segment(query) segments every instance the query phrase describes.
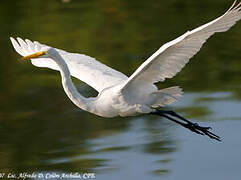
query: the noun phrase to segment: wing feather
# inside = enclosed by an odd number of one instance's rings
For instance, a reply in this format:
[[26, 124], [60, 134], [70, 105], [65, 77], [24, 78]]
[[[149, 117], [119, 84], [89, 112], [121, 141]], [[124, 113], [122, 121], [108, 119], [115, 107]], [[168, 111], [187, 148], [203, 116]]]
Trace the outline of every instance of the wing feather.
[[192, 57], [199, 51], [202, 46], [210, 36], [217, 32], [222, 32], [226, 31], [232, 27], [237, 21], [241, 19], [241, 3], [236, 4], [236, 0], [229, 10], [224, 14], [218, 18], [191, 31], [189, 31], [174, 40], [169, 42], [165, 44], [143, 63], [120, 87], [122, 91], [132, 87], [149, 85], [159, 81], [163, 81], [167, 78], [171, 78], [177, 74], [185, 65], [189, 60]]
[[[69, 53], [60, 49], [56, 49], [66, 62], [70, 71], [71, 75], [88, 84], [99, 92], [108, 87], [124, 82], [127, 78], [127, 76], [99, 62], [93, 58], [82, 54], [74, 53]], [[14, 48], [20, 55], [25, 56], [38, 52], [42, 50], [46, 50], [46, 48], [50, 48], [50, 46], [43, 45], [36, 41], [33, 42], [27, 39], [25, 41], [20, 38], [17, 38], [17, 42], [12, 36], [10, 39]], [[39, 67], [46, 67], [55, 70], [59, 70], [58, 66], [52, 59], [48, 58], [40, 58], [36, 59], [31, 59], [32, 65]]]

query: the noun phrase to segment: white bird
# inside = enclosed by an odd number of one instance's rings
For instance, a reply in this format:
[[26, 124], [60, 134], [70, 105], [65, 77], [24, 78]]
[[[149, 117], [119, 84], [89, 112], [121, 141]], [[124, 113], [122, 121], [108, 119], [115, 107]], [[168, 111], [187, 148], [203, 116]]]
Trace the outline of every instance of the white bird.
[[[129, 77], [103, 64], [88, 56], [75, 53], [71, 53], [44, 45], [37, 42], [32, 42], [26, 39], [25, 41], [20, 38], [15, 39], [11, 37], [11, 41], [14, 48], [20, 55], [25, 56], [21, 59], [26, 60], [31, 59], [32, 64], [38, 67], [45, 67], [60, 71], [62, 79], [62, 84], [65, 92], [70, 99], [75, 105], [84, 110], [103, 117], [128, 116], [133, 116], [143, 114], [153, 114], [165, 117], [196, 133], [209, 136], [209, 137], [220, 141], [220, 137], [214, 134], [209, 131], [210, 127], [202, 127], [185, 119], [173, 111], [168, 111], [160, 110], [161, 107], [172, 103], [178, 100], [182, 93], [181, 89], [177, 86], [159, 90], [154, 84], [159, 81], [163, 82], [167, 78], [171, 78], [177, 74], [191, 58], [197, 53], [208, 38], [216, 32], [224, 32], [231, 28], [237, 21], [241, 19], [241, 4], [235, 1], [228, 11], [224, 14], [216, 19], [193, 30], [187, 32], [174, 40], [167, 43], [162, 46], [150, 57]], [[91, 86], [99, 92], [99, 96], [95, 97], [87, 98], [79, 94], [72, 82], [70, 76], [75, 77]], [[175, 119], [174, 117], [180, 120]]]

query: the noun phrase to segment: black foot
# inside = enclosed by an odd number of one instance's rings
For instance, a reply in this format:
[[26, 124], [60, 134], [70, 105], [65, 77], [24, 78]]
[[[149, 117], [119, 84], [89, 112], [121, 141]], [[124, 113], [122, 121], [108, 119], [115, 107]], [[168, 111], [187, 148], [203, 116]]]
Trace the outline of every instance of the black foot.
[[[158, 115], [166, 118], [192, 131], [193, 132], [194, 132], [201, 135], [207, 135], [209, 138], [214, 139], [218, 141], [221, 141], [221, 138], [213, 133], [208, 130], [210, 130], [213, 128], [209, 127], [199, 126], [199, 124], [195, 123], [192, 122], [184, 118], [176, 113], [177, 112], [171, 111], [164, 111], [156, 109], [156, 111], [151, 113], [152, 114]], [[179, 119], [180, 120], [184, 121], [185, 122], [181, 122], [167, 115], [170, 115]]]
[[209, 138], [214, 139], [218, 141], [221, 141], [221, 138], [213, 133], [209, 131], [209, 130], [213, 129], [210, 127], [206, 127], [200, 126], [196, 123], [182, 123], [182, 126], [198, 134], [203, 135], [207, 135]]

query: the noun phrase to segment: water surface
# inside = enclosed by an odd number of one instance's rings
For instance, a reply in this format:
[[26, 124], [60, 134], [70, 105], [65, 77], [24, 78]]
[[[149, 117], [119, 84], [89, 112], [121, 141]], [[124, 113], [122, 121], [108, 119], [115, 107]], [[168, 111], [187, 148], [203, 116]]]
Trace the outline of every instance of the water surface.
[[[89, 55], [112, 67], [129, 75], [147, 58], [164, 43], [171, 40], [189, 30], [213, 19], [220, 15], [231, 5], [232, 1], [217, 0], [196, 2], [189, 0], [158, 1], [154, 0], [146, 1], [142, 0], [122, 1], [103, 0], [79, 1], [72, 0], [69, 4], [58, 1], [25, 0], [0, 1], [0, 16], [2, 25], [0, 29], [0, 42], [1, 46], [0, 65], [0, 172], [10, 173], [33, 172], [57, 173], [84, 172], [94, 172], [97, 179], [161, 179], [216, 179], [222, 180], [231, 179], [239, 179], [241, 167], [241, 120], [241, 22], [228, 32], [215, 35], [176, 77], [159, 84], [160, 88], [176, 85], [182, 86], [185, 93], [181, 100], [167, 108], [173, 109], [190, 119], [203, 125], [214, 127], [213, 131], [224, 139], [221, 143], [192, 133], [165, 119], [149, 116], [122, 118], [118, 117], [109, 119], [99, 117], [80, 110], [74, 106], [64, 93], [61, 85], [59, 72], [34, 67], [29, 63], [18, 62], [19, 55], [12, 48], [9, 40], [9, 36], [26, 38], [37, 41], [72, 52], [77, 52]], [[93, 96], [97, 93], [85, 84], [73, 79], [79, 91], [86, 96]]]

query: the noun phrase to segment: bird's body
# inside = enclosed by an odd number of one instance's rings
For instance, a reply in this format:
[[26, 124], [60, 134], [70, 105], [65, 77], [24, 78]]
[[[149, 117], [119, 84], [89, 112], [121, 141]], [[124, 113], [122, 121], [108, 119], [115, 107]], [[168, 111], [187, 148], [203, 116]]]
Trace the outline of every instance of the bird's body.
[[[60, 71], [61, 74], [63, 87], [67, 95], [75, 105], [84, 110], [103, 117], [128, 116], [133, 116], [141, 114], [154, 114], [161, 115], [175, 122], [177, 121], [172, 119], [165, 114], [174, 116], [188, 123], [187, 124], [177, 123], [199, 134], [206, 135], [219, 141], [219, 137], [208, 131], [209, 128], [201, 127], [186, 120], [173, 112], [161, 112], [156, 109], [172, 103], [178, 100], [182, 93], [181, 89], [176, 86], [160, 90], [156, 87], [154, 83], [165, 80], [167, 78], [171, 78], [176, 75], [195, 54], [199, 51], [202, 46], [210, 36], [217, 32], [224, 32], [231, 28], [237, 21], [241, 19], [241, 3], [236, 4], [236, 0], [228, 11], [218, 18], [191, 31], [188, 31], [181, 36], [163, 45], [150, 57], [129, 77], [103, 64], [88, 56], [75, 53], [71, 53], [28, 40], [23, 41], [21, 38], [17, 38], [18, 42], [11, 37], [11, 41], [16, 51], [26, 59], [31, 59], [32, 64], [38, 67], [45, 67]], [[70, 76], [73, 76], [88, 84], [99, 92], [97, 97], [86, 98], [79, 94], [72, 82]]]

